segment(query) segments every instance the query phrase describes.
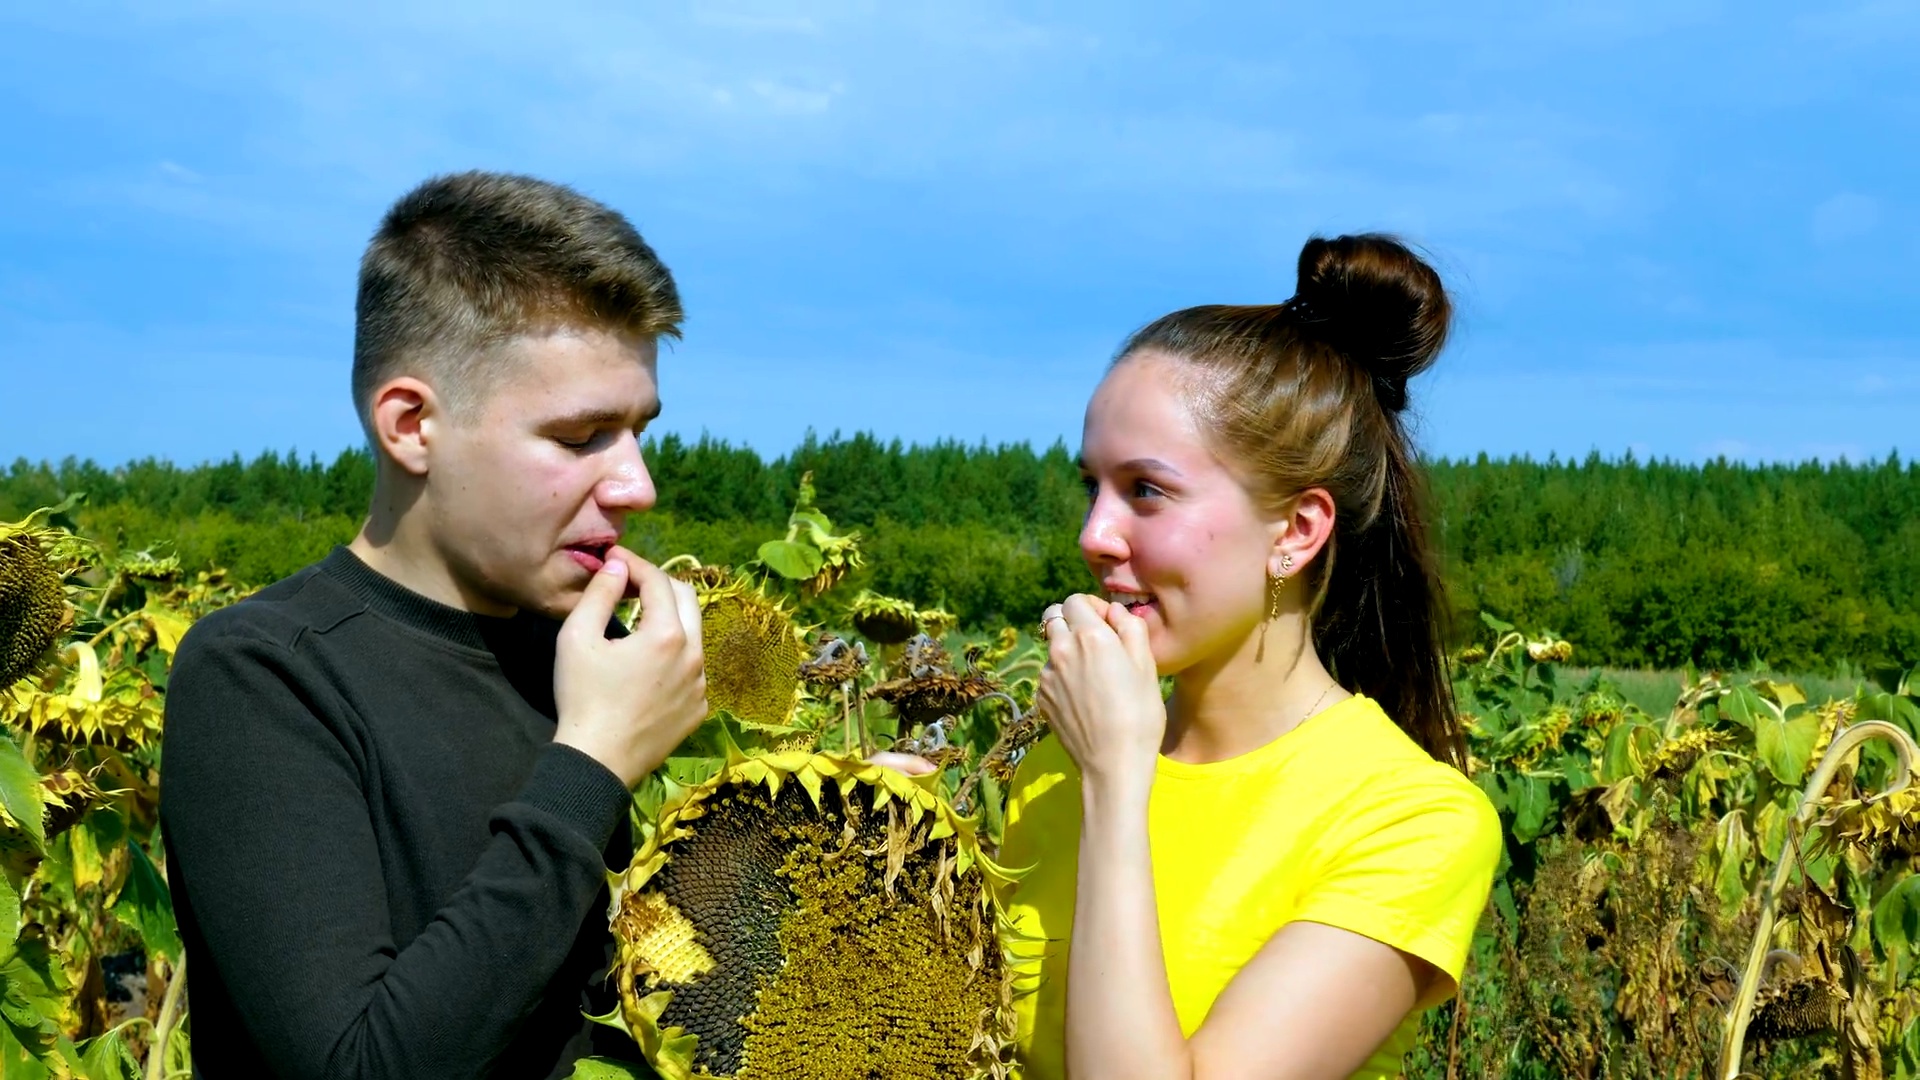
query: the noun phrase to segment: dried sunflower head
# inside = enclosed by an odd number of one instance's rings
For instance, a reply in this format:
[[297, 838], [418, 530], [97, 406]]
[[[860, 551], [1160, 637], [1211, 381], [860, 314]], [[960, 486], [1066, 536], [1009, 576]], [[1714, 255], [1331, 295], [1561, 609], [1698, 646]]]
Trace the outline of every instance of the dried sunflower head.
[[1001, 919], [993, 886], [1006, 876], [981, 854], [972, 824], [915, 781], [888, 769], [836, 755], [787, 753], [737, 758], [713, 778], [676, 796], [642, 832], [643, 841], [628, 870], [614, 877], [610, 918], [619, 953], [614, 972], [622, 1003], [617, 1017], [602, 1018], [632, 1034], [653, 1067], [669, 1080], [698, 1076], [824, 1080], [1004, 1076], [1013, 1031], [1012, 978], [997, 937]]
[[800, 673], [803, 682], [816, 686], [836, 686], [857, 678], [868, 666], [869, 660], [863, 643], [851, 643], [836, 635], [823, 633], [816, 639], [813, 656], [802, 663]]
[[784, 607], [744, 581], [730, 577], [715, 587], [697, 587], [702, 616], [702, 631], [708, 701], [713, 710], [725, 710], [745, 725], [767, 728], [787, 728], [801, 697], [800, 665], [806, 659], [801, 634]]
[[45, 809], [44, 836], [51, 838], [71, 827], [105, 799], [105, 795], [92, 782], [87, 774], [71, 768], [63, 768], [40, 778], [40, 783]]
[[1805, 975], [1786, 980], [1762, 990], [1755, 1003], [1747, 1034], [1756, 1041], [1767, 1041], [1796, 1038], [1839, 1030], [1842, 1012], [1847, 999], [1844, 991], [1816, 975]]
[[974, 674], [958, 675], [949, 672], [934, 672], [921, 676], [890, 680], [874, 687], [869, 694], [890, 704], [902, 720], [903, 728], [930, 723], [964, 712], [998, 689], [988, 678]]

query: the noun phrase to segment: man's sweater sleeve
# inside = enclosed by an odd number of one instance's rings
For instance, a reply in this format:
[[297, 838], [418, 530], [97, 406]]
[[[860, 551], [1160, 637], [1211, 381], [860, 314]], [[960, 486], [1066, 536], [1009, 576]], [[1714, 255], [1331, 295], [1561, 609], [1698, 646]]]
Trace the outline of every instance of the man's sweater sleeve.
[[628, 807], [626, 790], [612, 773], [584, 754], [556, 744], [545, 748], [520, 795], [493, 810], [490, 840], [463, 884], [416, 939], [397, 950], [389, 919], [379, 853], [352, 741], [322, 717], [339, 714], [325, 682], [302, 671], [299, 657], [282, 645], [236, 628], [186, 643], [170, 681], [164, 753], [163, 815], [177, 889], [184, 888], [206, 948], [246, 1027], [276, 1074], [289, 1080], [407, 1077], [411, 1080], [467, 1080], [484, 1075], [545, 993], [606, 881], [602, 850]]

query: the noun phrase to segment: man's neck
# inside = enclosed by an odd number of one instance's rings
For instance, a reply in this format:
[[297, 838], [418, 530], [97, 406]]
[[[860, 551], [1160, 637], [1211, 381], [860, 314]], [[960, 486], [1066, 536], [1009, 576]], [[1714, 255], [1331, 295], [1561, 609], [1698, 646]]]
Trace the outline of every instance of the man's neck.
[[[419, 521], [424, 515], [416, 513], [390, 518], [380, 512], [380, 500], [376, 497], [375, 508], [348, 547], [369, 568], [409, 590], [434, 601], [479, 615], [509, 617], [516, 613], [514, 608], [504, 607], [466, 586]], [[418, 502], [411, 509], [420, 510]]]

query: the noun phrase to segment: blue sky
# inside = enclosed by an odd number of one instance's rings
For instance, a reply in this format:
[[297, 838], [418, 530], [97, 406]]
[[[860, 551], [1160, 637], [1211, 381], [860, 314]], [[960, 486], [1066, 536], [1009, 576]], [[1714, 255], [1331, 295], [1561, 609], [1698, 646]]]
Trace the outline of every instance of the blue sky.
[[571, 183], [629, 214], [677, 273], [689, 311], [685, 340], [663, 359], [664, 430], [710, 433], [778, 454], [810, 428], [903, 437], [1077, 442], [1081, 408], [1112, 348], [1134, 327], [1177, 306], [1284, 299], [1300, 243], [1311, 233], [1388, 228], [1430, 250], [1461, 303], [1458, 337], [1414, 395], [1429, 452], [1790, 459], [1920, 453], [1920, 2], [1801, 3], [1087, 4], [419, 3], [407, 0], [259, 4], [9, 4], [0, 24], [0, 359], [8, 392], [0, 460], [78, 455], [113, 462], [152, 454], [187, 461], [292, 447], [329, 456], [358, 437], [346, 386], [358, 252], [386, 205], [425, 175], [475, 166], [527, 172]]

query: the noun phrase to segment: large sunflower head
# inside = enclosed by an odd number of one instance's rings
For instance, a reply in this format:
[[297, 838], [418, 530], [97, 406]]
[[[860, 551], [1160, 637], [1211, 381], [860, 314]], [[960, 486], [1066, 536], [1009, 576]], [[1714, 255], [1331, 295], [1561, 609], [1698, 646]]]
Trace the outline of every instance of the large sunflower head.
[[35, 516], [21, 523], [0, 524], [0, 689], [5, 689], [30, 673], [72, 623], [73, 617], [68, 601], [58, 553], [49, 548], [58, 547], [65, 534], [58, 530], [38, 527]]
[[745, 725], [764, 728], [788, 727], [802, 693], [800, 666], [807, 657], [800, 632], [783, 606], [743, 581], [730, 576], [711, 588], [696, 583], [701, 609], [707, 695], [711, 708], [728, 712]]
[[628, 870], [614, 877], [610, 916], [619, 951], [614, 973], [622, 1001], [618, 1019], [663, 1077], [796, 1078], [827, 1080], [1002, 1077], [1013, 1032], [1012, 978], [997, 937], [1001, 919], [993, 885], [1005, 875], [980, 853], [973, 824], [915, 781], [887, 769], [837, 755], [786, 753], [736, 759], [711, 779], [676, 795], [643, 831], [643, 841]]

